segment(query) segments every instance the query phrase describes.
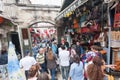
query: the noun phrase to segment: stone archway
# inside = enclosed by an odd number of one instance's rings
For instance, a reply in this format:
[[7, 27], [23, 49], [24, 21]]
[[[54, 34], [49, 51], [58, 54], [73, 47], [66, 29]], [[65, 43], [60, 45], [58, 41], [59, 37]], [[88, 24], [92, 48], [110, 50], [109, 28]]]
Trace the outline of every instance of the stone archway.
[[[55, 24], [53, 21], [49, 21], [49, 20], [36, 21], [31, 23], [27, 28], [29, 28], [32, 29], [35, 33], [40, 33], [38, 31], [43, 32], [44, 31], [44, 29], [47, 29], [48, 33], [50, 29], [52, 28], [56, 29]], [[38, 24], [37, 27], [36, 27], [36, 24]], [[29, 33], [32, 33], [29, 31]], [[42, 24], [41, 26], [40, 24]], [[34, 30], [32, 28], [34, 28]], [[39, 28], [38, 30], [37, 28]], [[42, 26], [45, 25], [45, 26]], [[41, 29], [43, 29], [41, 30]], [[43, 24], [42, 23], [43, 23]], [[47, 25], [46, 25], [47, 24]], [[35, 25], [35, 26], [34, 25]], [[38, 26], [39, 25], [39, 26]], [[36, 29], [35, 28], [36, 28]], [[36, 32], [37, 31], [37, 32]], [[32, 32], [33, 33], [33, 32]], [[51, 34], [51, 33], [50, 34]], [[29, 36], [30, 36], [30, 35]]]
[[27, 27], [29, 28], [33, 25], [39, 23], [48, 23], [52, 24], [55, 28], [55, 22], [54, 21], [46, 20], [42, 20], [40, 21], [41, 20], [35, 21], [34, 21], [28, 24], [31, 24]]

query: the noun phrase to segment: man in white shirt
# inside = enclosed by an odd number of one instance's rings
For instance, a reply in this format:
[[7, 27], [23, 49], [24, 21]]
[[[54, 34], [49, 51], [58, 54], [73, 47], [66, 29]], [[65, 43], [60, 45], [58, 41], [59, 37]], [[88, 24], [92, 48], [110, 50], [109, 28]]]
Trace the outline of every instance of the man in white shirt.
[[62, 49], [59, 53], [59, 57], [61, 69], [62, 76], [63, 80], [67, 80], [68, 79], [69, 69], [70, 61], [69, 63], [70, 57], [70, 55], [69, 50], [68, 52], [65, 48], [65, 46], [61, 46], [61, 50]]
[[35, 58], [30, 56], [30, 53], [27, 49], [24, 54], [25, 54], [25, 57], [21, 59], [19, 65], [21, 66], [19, 67], [25, 70], [26, 79], [27, 78], [28, 80], [28, 70], [29, 70], [31, 66], [36, 64], [36, 60], [34, 59]]

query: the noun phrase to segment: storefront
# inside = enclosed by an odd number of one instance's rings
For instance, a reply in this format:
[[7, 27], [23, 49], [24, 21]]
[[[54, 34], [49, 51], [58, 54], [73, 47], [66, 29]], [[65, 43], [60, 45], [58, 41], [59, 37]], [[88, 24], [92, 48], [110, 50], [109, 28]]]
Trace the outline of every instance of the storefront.
[[114, 69], [116, 70], [111, 70], [111, 74], [112, 73], [116, 75], [120, 75], [120, 65], [119, 67], [120, 63], [120, 1], [116, 0], [113, 2], [115, 3], [110, 3], [109, 6], [110, 19], [111, 31], [111, 36], [110, 41], [111, 45], [110, 43], [111, 51], [111, 55], [112, 59], [110, 63], [112, 63], [118, 66]]
[[16, 26], [11, 22], [12, 21], [6, 18], [1, 15], [0, 18], [0, 51], [3, 46], [4, 46], [8, 47], [8, 43], [11, 39], [11, 35], [9, 34], [11, 31], [15, 31], [16, 30]]
[[[105, 0], [104, 2], [101, 0], [75, 0], [72, 4], [65, 9], [57, 16], [56, 21], [57, 19], [59, 23], [62, 23], [59, 25], [63, 25], [60, 27], [62, 28], [64, 32], [63, 32], [62, 36], [69, 35], [70, 35], [70, 41], [69, 43], [73, 44], [77, 41], [79, 41], [86, 51], [87, 48], [88, 50], [90, 46], [96, 44], [94, 45], [98, 45], [104, 48], [105, 49], [107, 49], [107, 64], [116, 64], [116, 65], [120, 64], [120, 61], [119, 52], [115, 54], [114, 53], [114, 49], [115, 51], [117, 47], [118, 52], [120, 48], [120, 43], [119, 39], [120, 39], [118, 34], [120, 34], [119, 32], [120, 28], [119, 26], [120, 18], [120, 10], [117, 6], [117, 13], [119, 14], [116, 14], [116, 8], [114, 8], [118, 5], [119, 1], [117, 0], [111, 0], [109, 1]], [[118, 66], [116, 69], [118, 71], [120, 70]], [[113, 37], [117, 36], [117, 38], [116, 39]], [[113, 43], [117, 41], [117, 44]], [[74, 8], [73, 6], [74, 4]]]
[[[71, 15], [74, 15], [75, 9], [76, 9], [80, 6], [87, 2], [89, 0], [70, 0], [70, 2], [66, 1], [64, 3], [61, 9], [61, 11], [57, 17], [56, 16], [56, 21], [57, 29], [58, 33], [57, 33], [59, 37], [58, 38], [58, 42], [60, 42], [61, 38], [61, 37], [65, 37], [68, 36], [69, 39], [67, 39], [65, 40], [68, 40], [69, 43], [71, 43], [71, 40], [69, 40], [71, 39], [68, 34], [67, 33], [67, 29], [69, 32], [70, 30], [71, 29], [68, 30], [68, 26], [69, 28], [72, 24], [71, 20], [72, 21], [73, 21], [72, 17], [74, 17]], [[67, 4], [67, 8], [66, 6]], [[64, 36], [65, 34], [66, 36]], [[62, 32], [59, 32], [60, 31]]]
[[[63, 31], [64, 31], [62, 36], [63, 36], [67, 35], [67, 37], [69, 33], [70, 37], [71, 40], [68, 40], [69, 43], [73, 43], [79, 40], [81, 44], [91, 44], [89, 45], [95, 44], [99, 41], [97, 40], [99, 36], [102, 31], [106, 33], [106, 29], [103, 28], [108, 25], [107, 22], [107, 16], [106, 18], [107, 12], [107, 5], [102, 2], [101, 0], [95, 1], [94, 2], [91, 0], [87, 1], [89, 0], [78, 0], [74, 1], [71, 5], [66, 8], [66, 12], [65, 9], [63, 10], [64, 12], [59, 13], [62, 15], [57, 15], [59, 16], [55, 19], [59, 22], [58, 18], [63, 17], [60, 20], [60, 21], [63, 20], [61, 23]], [[103, 46], [105, 46], [104, 44]], [[103, 36], [103, 33], [102, 34]]]

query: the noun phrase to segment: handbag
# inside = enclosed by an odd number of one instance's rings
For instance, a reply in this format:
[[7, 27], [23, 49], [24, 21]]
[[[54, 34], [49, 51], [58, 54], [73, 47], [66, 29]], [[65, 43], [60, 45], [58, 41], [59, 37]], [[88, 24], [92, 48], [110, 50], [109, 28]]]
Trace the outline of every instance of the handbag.
[[90, 31], [91, 30], [87, 27], [83, 27], [82, 29], [81, 27], [81, 33], [89, 33]]
[[94, 25], [90, 26], [90, 30], [93, 32], [100, 31], [100, 27], [96, 22], [94, 19], [93, 24]]
[[77, 28], [74, 30], [78, 33], [81, 33], [81, 28]]
[[88, 14], [87, 12], [84, 12], [80, 18], [80, 19], [79, 23], [80, 27], [85, 27], [85, 25]]
[[79, 27], [78, 23], [76, 19], [74, 19], [73, 22], [73, 28], [75, 29]]

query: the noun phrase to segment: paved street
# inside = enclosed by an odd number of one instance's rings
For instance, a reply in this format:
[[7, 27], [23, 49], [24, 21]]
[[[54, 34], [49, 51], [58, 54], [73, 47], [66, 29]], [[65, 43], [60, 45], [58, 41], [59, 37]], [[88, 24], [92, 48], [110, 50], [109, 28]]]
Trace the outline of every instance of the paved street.
[[[58, 80], [62, 80], [62, 77], [59, 71], [57, 74], [57, 78]], [[118, 76], [114, 77], [114, 80], [120, 80], [120, 77], [116, 77]], [[0, 80], [1, 80], [1, 73], [0, 75]], [[4, 79], [7, 80], [8, 80], [8, 78]]]
[[[62, 76], [61, 76], [60, 72], [58, 72], [57, 77], [58, 80], [62, 80]], [[2, 74], [0, 72], [0, 80], [2, 79], [1, 76], [2, 78]], [[8, 80], [8, 78], [7, 76], [5, 80]], [[50, 78], [50, 75], [49, 76]]]

